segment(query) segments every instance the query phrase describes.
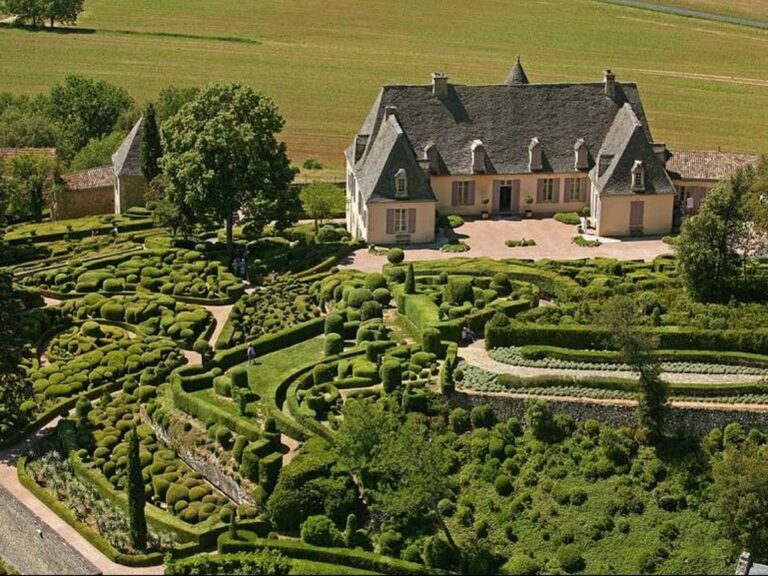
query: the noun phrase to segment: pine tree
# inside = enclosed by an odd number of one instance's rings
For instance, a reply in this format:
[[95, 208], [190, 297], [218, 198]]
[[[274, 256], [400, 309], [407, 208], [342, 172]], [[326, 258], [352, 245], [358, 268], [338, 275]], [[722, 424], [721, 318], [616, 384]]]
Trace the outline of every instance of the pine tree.
[[156, 177], [160, 174], [159, 161], [162, 154], [160, 135], [157, 123], [155, 109], [151, 103], [147, 105], [144, 114], [144, 121], [143, 136], [141, 152], [141, 170], [147, 182], [151, 182]]
[[406, 273], [404, 289], [406, 294], [415, 294], [416, 291], [413, 265], [412, 263], [408, 265]]
[[128, 478], [128, 501], [129, 533], [132, 546], [138, 550], [145, 550], [147, 542], [147, 527], [145, 513], [145, 489], [139, 457], [139, 438], [135, 429], [129, 435], [128, 442], [129, 446], [127, 470]]

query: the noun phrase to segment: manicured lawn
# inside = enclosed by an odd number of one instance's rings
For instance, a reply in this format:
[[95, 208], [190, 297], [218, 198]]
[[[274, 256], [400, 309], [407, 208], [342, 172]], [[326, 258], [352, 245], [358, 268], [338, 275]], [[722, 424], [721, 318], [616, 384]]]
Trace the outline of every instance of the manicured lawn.
[[310, 340], [258, 358], [255, 365], [249, 367], [249, 379], [251, 388], [263, 398], [273, 397], [277, 386], [292, 372], [304, 365], [319, 361], [323, 357], [324, 337], [317, 337]]
[[292, 559], [291, 562], [292, 565], [291, 574], [298, 575], [371, 575], [376, 573], [357, 568], [312, 561], [306, 560]]
[[[94, 33], [70, 34], [0, 29], [0, 77], [4, 78], [3, 89], [18, 92], [41, 92], [73, 72], [108, 80], [126, 87], [139, 102], [154, 97], [166, 84], [201, 85], [211, 81], [247, 81], [276, 100], [287, 121], [284, 133], [294, 163], [312, 156], [341, 174], [344, 148], [348, 146], [383, 83], [427, 83], [430, 72], [444, 68], [455, 82], [471, 84], [502, 82], [519, 53], [533, 82], [601, 81], [603, 68], [613, 67], [620, 81], [638, 81], [656, 138], [675, 148], [716, 148], [755, 151], [765, 150], [764, 134], [768, 133], [768, 49], [768, 32], [582, 0], [552, 3], [455, 0], [448, 11], [441, 1], [370, 0], [361, 5], [342, 0], [185, 1], [181, 0], [120, 2], [116, 0], [87, 0], [79, 26]], [[742, 0], [739, 4], [751, 8], [759, 3]]]
[[666, 6], [670, 6], [703, 11], [745, 18], [768, 21], [768, 3], [760, 0], [650, 0], [645, 0], [651, 3]]

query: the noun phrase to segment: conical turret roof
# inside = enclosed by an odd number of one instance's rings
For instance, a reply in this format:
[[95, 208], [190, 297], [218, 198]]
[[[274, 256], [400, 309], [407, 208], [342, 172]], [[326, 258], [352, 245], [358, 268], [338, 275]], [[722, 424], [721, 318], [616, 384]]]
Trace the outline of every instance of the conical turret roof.
[[529, 81], [520, 61], [520, 57], [518, 55], [515, 65], [513, 69], [510, 73], [505, 81], [505, 84], [510, 86], [515, 85], [522, 85], [529, 84]]

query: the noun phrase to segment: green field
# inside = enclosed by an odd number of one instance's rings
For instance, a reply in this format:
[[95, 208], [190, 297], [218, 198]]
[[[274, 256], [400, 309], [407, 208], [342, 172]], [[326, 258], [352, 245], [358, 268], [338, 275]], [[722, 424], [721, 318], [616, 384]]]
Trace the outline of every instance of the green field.
[[738, 17], [759, 20], [764, 20], [768, 21], [768, 1], [764, 0], [651, 0], [647, 0], [655, 4], [671, 6], [694, 10], [698, 10]]
[[[86, 0], [80, 35], [0, 29], [0, 90], [40, 93], [73, 72], [124, 85], [139, 102], [154, 97], [166, 84], [199, 85], [212, 81], [246, 81], [276, 99], [287, 121], [284, 137], [297, 164], [311, 156], [338, 170], [343, 168], [342, 151], [348, 145], [383, 83], [426, 83], [432, 70], [446, 70], [455, 83], [501, 83], [519, 53], [533, 82], [601, 81], [603, 67], [613, 67], [620, 81], [636, 81], [640, 85], [656, 139], [675, 147], [716, 148], [765, 152], [768, 123], [768, 31], [631, 9], [589, 0], [557, 1], [455, 0], [448, 4], [440, 1], [352, 0], [148, 0]], [[759, 17], [762, 3], [740, 2], [740, 6], [756, 5], [751, 16]], [[691, 0], [686, 4], [705, 4], [706, 0]]]

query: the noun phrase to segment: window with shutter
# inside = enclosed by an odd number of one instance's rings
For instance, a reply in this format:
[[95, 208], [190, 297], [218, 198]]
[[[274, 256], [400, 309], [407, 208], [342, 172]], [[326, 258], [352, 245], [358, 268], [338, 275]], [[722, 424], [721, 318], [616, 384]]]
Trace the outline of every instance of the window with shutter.
[[474, 205], [474, 181], [458, 181], [453, 183], [453, 191], [452, 206], [469, 206]]

